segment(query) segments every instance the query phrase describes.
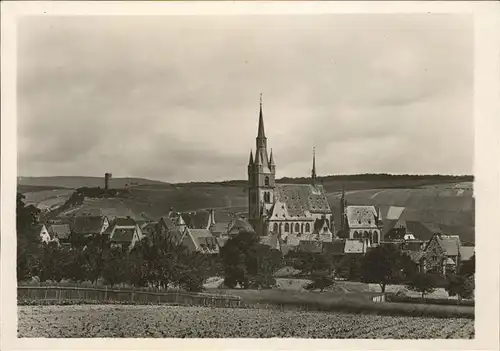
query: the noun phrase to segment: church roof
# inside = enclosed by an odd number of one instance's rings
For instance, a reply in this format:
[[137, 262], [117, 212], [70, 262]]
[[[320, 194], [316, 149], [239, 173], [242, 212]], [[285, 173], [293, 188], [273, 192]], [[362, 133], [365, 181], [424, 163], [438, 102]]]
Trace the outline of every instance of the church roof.
[[348, 224], [351, 229], [360, 228], [371, 228], [376, 229], [377, 227], [376, 218], [377, 220], [377, 212], [374, 206], [347, 206], [346, 213]]
[[292, 217], [310, 217], [310, 213], [332, 213], [329, 205], [322, 185], [300, 184], [277, 184], [275, 193], [277, 196], [277, 200], [285, 204], [288, 215]]

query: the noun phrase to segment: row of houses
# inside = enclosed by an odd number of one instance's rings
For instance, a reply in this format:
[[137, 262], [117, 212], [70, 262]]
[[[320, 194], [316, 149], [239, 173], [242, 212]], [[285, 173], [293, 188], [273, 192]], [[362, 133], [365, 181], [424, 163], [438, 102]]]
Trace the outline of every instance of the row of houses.
[[[208, 254], [217, 254], [230, 238], [242, 232], [255, 232], [247, 219], [235, 215], [228, 221], [217, 221], [214, 210], [205, 210], [193, 212], [176, 212], [172, 210], [157, 221], [137, 220], [130, 217], [117, 217], [110, 219], [105, 216], [92, 215], [57, 219], [42, 225], [38, 228], [42, 241], [47, 242], [55, 241], [60, 245], [69, 245], [70, 234], [86, 237], [93, 235], [108, 235], [112, 247], [133, 248], [136, 243], [146, 237], [153, 239], [154, 234], [169, 235], [175, 242], [184, 246], [190, 250]], [[377, 242], [379, 245], [396, 244], [409, 255], [421, 271], [431, 271], [443, 273], [455, 271], [463, 261], [469, 260], [474, 255], [474, 246], [462, 243], [459, 236], [434, 233], [429, 240], [421, 240], [408, 231], [401, 221], [393, 221], [392, 226], [384, 228], [386, 240]], [[364, 255], [373, 247], [372, 242], [366, 238], [350, 237], [325, 237], [321, 230], [311, 233], [282, 236], [278, 233], [260, 237], [260, 243], [271, 247], [285, 254], [291, 251], [319, 253], [327, 253], [334, 256], [353, 255]], [[380, 211], [370, 210], [375, 220], [380, 221]], [[392, 238], [388, 233], [397, 234]], [[394, 217], [388, 212], [388, 218]]]
[[83, 238], [95, 235], [104, 235], [108, 236], [112, 247], [125, 247], [131, 249], [139, 241], [146, 237], [153, 238], [154, 233], [160, 233], [160, 235], [167, 235], [178, 243], [184, 245], [190, 250], [210, 254], [218, 253], [220, 249], [227, 241], [231, 237], [236, 235], [242, 231], [253, 233], [253, 229], [246, 219], [234, 216], [229, 222], [215, 222], [214, 210], [186, 212], [170, 212], [156, 221], [139, 220], [128, 217], [114, 217], [110, 220], [107, 216], [91, 215], [86, 215], [75, 217], [61, 217], [40, 225], [36, 229], [44, 243], [55, 242], [61, 246], [70, 245], [70, 234], [76, 235]]

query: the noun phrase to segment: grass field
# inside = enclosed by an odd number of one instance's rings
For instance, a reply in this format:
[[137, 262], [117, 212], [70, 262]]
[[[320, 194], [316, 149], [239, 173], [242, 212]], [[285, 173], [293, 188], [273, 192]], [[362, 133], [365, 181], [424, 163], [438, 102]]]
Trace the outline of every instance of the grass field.
[[18, 306], [18, 337], [81, 338], [97, 337], [160, 338], [269, 338], [273, 337], [294, 338], [416, 339], [474, 339], [474, 321], [469, 319], [451, 318], [446, 320], [434, 318], [402, 317], [334, 313], [283, 311], [256, 309], [235, 309], [192, 307], [148, 306], [123, 306], [102, 305], [98, 306]]

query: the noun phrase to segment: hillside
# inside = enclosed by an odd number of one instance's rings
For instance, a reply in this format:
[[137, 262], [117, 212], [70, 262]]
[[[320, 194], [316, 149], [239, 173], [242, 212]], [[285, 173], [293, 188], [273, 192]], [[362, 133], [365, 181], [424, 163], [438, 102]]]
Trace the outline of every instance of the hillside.
[[[390, 206], [398, 206], [405, 207], [404, 220], [420, 222], [447, 233], [460, 235], [463, 240], [474, 242], [475, 209], [472, 181], [463, 181], [463, 177], [456, 181], [456, 177], [394, 176], [372, 177], [372, 180], [353, 175], [350, 181], [347, 176], [324, 177], [323, 182], [335, 220], [338, 226], [340, 216], [339, 201], [342, 187], [346, 188], [346, 197], [349, 204], [363, 204], [380, 206], [385, 217]], [[168, 213], [171, 208], [180, 211], [215, 208], [217, 221], [228, 221], [231, 213], [247, 213], [247, 198], [246, 181], [233, 181], [217, 183], [197, 183], [171, 184], [146, 180], [130, 187], [127, 194], [115, 199], [85, 199], [83, 204], [64, 210], [69, 215], [87, 213], [126, 216], [141, 218], [143, 214], [151, 218], [156, 219]], [[68, 189], [43, 190], [25, 193], [29, 203], [36, 203], [40, 208], [56, 207], [71, 196], [72, 191]], [[280, 180], [289, 183], [295, 182], [300, 183], [306, 180], [300, 178]], [[121, 178], [121, 184], [128, 184], [132, 178]], [[93, 182], [102, 179], [93, 177]], [[390, 181], [394, 177], [394, 182]]]
[[[22, 186], [26, 188], [29, 186], [44, 187], [58, 187], [74, 189], [82, 187], [104, 187], [104, 176], [100, 177], [65, 176], [56, 176], [52, 177], [18, 177], [18, 186]], [[140, 178], [124, 177], [126, 178], [112, 178], [110, 181], [110, 187], [115, 188], [123, 188], [127, 186], [156, 185], [168, 186], [168, 183], [159, 181]]]

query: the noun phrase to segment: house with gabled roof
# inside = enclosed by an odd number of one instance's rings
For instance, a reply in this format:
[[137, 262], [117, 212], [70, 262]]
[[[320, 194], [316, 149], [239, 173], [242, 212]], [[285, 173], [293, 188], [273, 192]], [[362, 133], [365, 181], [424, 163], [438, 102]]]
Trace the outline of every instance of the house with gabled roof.
[[71, 232], [79, 235], [86, 236], [91, 236], [97, 234], [101, 234], [109, 228], [110, 223], [107, 217], [99, 216], [90, 216], [81, 216], [68, 219], [69, 224]]
[[59, 243], [59, 245], [69, 245], [69, 238], [71, 233], [71, 229], [69, 224], [65, 223], [67, 224], [50, 224], [47, 229], [51, 238], [51, 241], [55, 241]]
[[433, 272], [445, 275], [445, 274], [457, 272], [462, 262], [470, 259], [474, 254], [474, 247], [462, 245], [459, 235], [446, 235], [438, 233], [433, 235], [426, 245], [420, 258], [419, 262], [421, 271], [426, 272]]
[[103, 234], [109, 236], [111, 247], [119, 247], [131, 249], [134, 247], [135, 243], [141, 240], [144, 236], [140, 227], [133, 219], [129, 218], [122, 218], [118, 217], [113, 220]]
[[189, 251], [194, 252], [198, 252], [206, 254], [215, 254], [219, 253], [219, 247], [218, 243], [217, 238], [213, 236], [209, 229], [197, 229], [185, 228], [183, 232], [181, 232], [181, 237], [180, 244], [186, 247]]

